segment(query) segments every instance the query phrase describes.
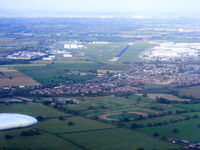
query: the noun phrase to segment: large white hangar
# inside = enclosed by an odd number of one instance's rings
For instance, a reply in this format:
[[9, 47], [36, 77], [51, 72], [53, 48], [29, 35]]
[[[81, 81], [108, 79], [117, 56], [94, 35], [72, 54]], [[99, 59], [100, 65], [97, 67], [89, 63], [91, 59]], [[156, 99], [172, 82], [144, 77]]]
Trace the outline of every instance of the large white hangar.
[[0, 130], [6, 130], [16, 128], [21, 128], [30, 126], [36, 124], [38, 122], [37, 119], [33, 118], [33, 117], [21, 114], [9, 113], [4, 113], [0, 114]]

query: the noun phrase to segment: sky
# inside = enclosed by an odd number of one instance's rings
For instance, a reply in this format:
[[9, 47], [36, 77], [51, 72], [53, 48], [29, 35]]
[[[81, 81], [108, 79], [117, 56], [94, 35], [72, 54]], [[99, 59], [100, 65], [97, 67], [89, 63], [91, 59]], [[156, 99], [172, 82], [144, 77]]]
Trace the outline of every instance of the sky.
[[13, 10], [20, 10], [38, 11], [38, 10], [46, 12], [54, 12], [58, 11], [82, 13], [81, 12], [95, 13], [93, 12], [100, 13], [124, 13], [147, 14], [158, 14], [162, 13], [179, 14], [200, 14], [200, 0], [0, 0], [0, 10], [4, 10], [8, 11]]

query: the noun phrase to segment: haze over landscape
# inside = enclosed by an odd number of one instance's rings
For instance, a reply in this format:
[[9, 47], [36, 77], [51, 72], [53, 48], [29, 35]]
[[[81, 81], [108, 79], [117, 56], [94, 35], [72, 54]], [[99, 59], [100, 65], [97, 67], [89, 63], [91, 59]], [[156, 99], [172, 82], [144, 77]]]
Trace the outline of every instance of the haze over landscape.
[[62, 16], [74, 14], [78, 15], [85, 14], [89, 15], [96, 14], [111, 15], [109, 14], [116, 15], [143, 15], [147, 16], [151, 15], [158, 16], [167, 15], [171, 16], [182, 15], [180, 16], [187, 15], [198, 16], [200, 13], [199, 7], [200, 3], [198, 0], [139, 0], [141, 1], [135, 0], [116, 0], [118, 1], [112, 0], [72, 0], [74, 1], [68, 0], [38, 0], [5, 0], [7, 1], [0, 0], [0, 8], [1, 12], [5, 15], [14, 15], [14, 13], [23, 16], [22, 12], [28, 12], [28, 16], [34, 15], [37, 16], [43, 15], [47, 16], [58, 15]]
[[200, 0], [194, 0], [5, 0], [0, 0], [0, 150], [200, 150], [200, 37]]

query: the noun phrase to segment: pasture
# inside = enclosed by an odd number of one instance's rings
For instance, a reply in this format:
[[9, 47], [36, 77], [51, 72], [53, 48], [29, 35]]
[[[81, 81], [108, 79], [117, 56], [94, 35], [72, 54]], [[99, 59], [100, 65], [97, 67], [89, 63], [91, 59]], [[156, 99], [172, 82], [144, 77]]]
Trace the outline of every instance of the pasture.
[[96, 131], [84, 133], [64, 134], [61, 136], [67, 139], [70, 139], [77, 142], [82, 145], [83, 145], [89, 150], [137, 150], [140, 148], [149, 149], [166, 150], [170, 149], [179, 148], [179, 146], [168, 143], [163, 142], [152, 138], [146, 135], [134, 131], [118, 128], [120, 129], [109, 129], [100, 131]]
[[86, 72], [92, 70], [96, 70], [99, 66], [99, 64], [93, 63], [72, 63], [68, 62], [70, 63], [59, 63], [51, 64], [44, 66], [36, 66], [28, 67], [24, 66], [20, 67], [15, 67], [19, 70], [25, 74], [31, 77], [42, 84], [46, 85], [49, 84], [54, 84], [61, 83], [66, 81], [83, 82], [94, 78], [96, 76], [91, 75], [81, 76], [76, 76], [68, 74], [66, 74], [66, 71], [81, 71]]
[[141, 41], [143, 42], [137, 42], [129, 48], [127, 52], [123, 54], [121, 58], [119, 59], [119, 63], [128, 62], [132, 62], [141, 61], [141, 59], [139, 57], [141, 53], [148, 49], [153, 47], [155, 45], [149, 44], [150, 43], [143, 41], [145, 42]]
[[92, 98], [88, 97], [82, 98], [82, 102], [78, 104], [74, 105], [71, 105], [63, 106], [71, 110], [74, 110], [79, 112], [80, 114], [85, 115], [88, 117], [95, 118], [97, 117], [103, 120], [109, 120], [109, 116], [110, 116], [114, 115], [115, 120], [117, 116], [118, 120], [119, 119], [125, 118], [127, 117], [132, 119], [139, 115], [147, 116], [147, 114], [156, 114], [160, 112], [158, 111], [153, 110], [147, 106], [154, 100], [147, 98], [136, 96], [131, 96], [127, 98], [120, 97], [114, 96], [103, 96], [101, 97], [96, 97]]
[[[52, 150], [57, 149], [62, 150], [66, 149], [75, 150], [121, 150], [122, 148], [128, 150], [136, 150], [139, 148], [150, 149], [148, 148], [154, 149], [165, 150], [172, 149], [180, 147], [163, 141], [159, 141], [149, 136], [133, 131], [126, 129], [119, 128], [115, 126], [97, 121], [82, 117], [64, 113], [56, 110], [50, 107], [44, 106], [41, 104], [36, 104], [11, 104], [7, 105], [1, 104], [0, 107], [0, 112], [24, 113], [35, 117], [39, 115], [45, 117], [45, 119], [37, 124], [33, 126], [27, 128], [19, 129], [15, 129], [7, 131], [0, 131], [0, 149], [14, 149], [18, 150], [37, 149], [47, 149]], [[21, 132], [25, 131], [26, 132], [32, 130], [37, 130], [41, 133], [37, 135], [26, 136], [22, 136]], [[4, 137], [9, 135], [13, 138], [10, 139]], [[59, 119], [61, 115], [65, 119]], [[22, 144], [21, 141], [25, 142], [27, 144]]]
[[162, 98], [173, 101], [190, 101], [190, 99], [180, 98], [171, 94], [147, 94], [147, 97], [152, 98], [150, 99]]
[[[180, 122], [173, 124], [168, 125], [159, 127], [154, 127], [144, 128], [140, 129], [140, 131], [147, 134], [152, 135], [156, 132], [160, 134], [160, 136], [171, 138], [182, 140], [188, 140], [192, 142], [196, 141], [200, 142], [200, 138], [199, 134], [200, 128], [198, 126], [200, 123], [200, 119], [194, 119], [192, 120], [188, 120]], [[172, 131], [174, 130], [172, 129], [176, 129], [177, 131], [176, 133]]]

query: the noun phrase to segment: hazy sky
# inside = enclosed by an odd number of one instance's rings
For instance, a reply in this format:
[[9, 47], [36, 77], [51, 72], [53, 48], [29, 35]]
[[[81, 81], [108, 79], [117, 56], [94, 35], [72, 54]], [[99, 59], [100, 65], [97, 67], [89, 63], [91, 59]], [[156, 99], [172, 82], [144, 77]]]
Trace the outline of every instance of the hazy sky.
[[148, 13], [192, 13], [190, 14], [200, 13], [200, 0], [0, 0], [0, 10], [13, 10], [11, 9], [20, 10], [25, 10], [23, 9], [34, 10], [62, 11], [71, 12], [98, 12], [103, 13], [108, 12], [113, 13], [111, 12], [128, 13], [126, 12], [135, 13], [141, 13], [139, 14]]

